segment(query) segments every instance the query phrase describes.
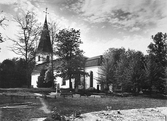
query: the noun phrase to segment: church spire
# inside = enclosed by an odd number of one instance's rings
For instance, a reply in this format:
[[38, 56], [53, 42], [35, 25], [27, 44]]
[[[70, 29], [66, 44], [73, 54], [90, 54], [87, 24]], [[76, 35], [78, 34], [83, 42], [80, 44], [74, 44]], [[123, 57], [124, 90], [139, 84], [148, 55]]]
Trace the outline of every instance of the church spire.
[[45, 19], [42, 32], [41, 35], [39, 43], [37, 50], [37, 53], [44, 54], [51, 54], [53, 50], [52, 49], [51, 41], [50, 40], [50, 36], [48, 28], [47, 19], [47, 13], [48, 15], [47, 11], [47, 7], [45, 12], [44, 10], [45, 14], [46, 12]]
[[46, 8], [46, 11], [42, 11], [45, 13], [45, 20], [44, 24], [43, 29], [47, 29], [48, 31], [47, 19], [47, 14], [49, 14], [47, 11], [48, 8]]

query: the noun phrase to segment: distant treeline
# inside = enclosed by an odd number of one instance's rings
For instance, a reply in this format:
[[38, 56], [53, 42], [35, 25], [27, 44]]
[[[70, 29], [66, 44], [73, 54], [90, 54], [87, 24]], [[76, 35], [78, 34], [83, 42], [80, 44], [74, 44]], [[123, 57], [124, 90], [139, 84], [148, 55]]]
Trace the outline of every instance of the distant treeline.
[[[27, 83], [26, 85], [26, 70], [25, 68], [26, 64], [24, 59], [18, 59], [17, 58], [10, 60], [11, 59], [7, 59], [2, 62], [1, 64], [0, 62], [0, 88], [11, 88], [22, 87], [26, 87]], [[31, 76], [29, 73], [29, 78], [31, 78]]]
[[104, 58], [103, 63], [101, 67], [101, 71], [99, 72], [99, 76], [98, 80], [104, 89], [108, 90], [110, 84], [114, 85], [114, 88], [118, 87], [122, 88], [122, 91], [129, 91], [137, 93], [141, 92], [139, 91], [156, 92], [162, 93], [166, 92], [167, 84], [166, 86], [167, 76], [167, 68], [166, 70], [167, 62], [167, 44], [166, 42], [167, 38], [166, 34], [160, 32], [153, 36], [152, 35], [153, 42], [151, 42], [148, 46], [148, 54], [146, 55], [139, 51], [129, 50], [126, 51], [124, 48], [117, 49], [113, 48], [108, 49], [104, 55]]

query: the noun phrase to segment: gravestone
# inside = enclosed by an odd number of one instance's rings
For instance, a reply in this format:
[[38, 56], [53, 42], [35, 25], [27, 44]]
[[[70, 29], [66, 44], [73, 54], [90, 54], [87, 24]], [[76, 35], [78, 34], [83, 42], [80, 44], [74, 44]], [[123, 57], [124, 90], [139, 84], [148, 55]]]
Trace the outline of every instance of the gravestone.
[[110, 84], [109, 87], [109, 92], [111, 92], [112, 94], [113, 90], [113, 84]]

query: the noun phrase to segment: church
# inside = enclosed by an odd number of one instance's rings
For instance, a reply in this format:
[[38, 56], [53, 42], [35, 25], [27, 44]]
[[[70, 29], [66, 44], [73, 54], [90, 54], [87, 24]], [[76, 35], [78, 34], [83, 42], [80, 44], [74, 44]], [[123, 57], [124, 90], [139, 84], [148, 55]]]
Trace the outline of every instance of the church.
[[[38, 78], [42, 69], [47, 69], [52, 66], [53, 72], [55, 76], [56, 74], [55, 68], [60, 65], [60, 59], [57, 58], [52, 55], [53, 54], [52, 43], [50, 39], [50, 37], [47, 20], [47, 14], [46, 14], [42, 32], [41, 35], [38, 46], [36, 50], [36, 56], [35, 60], [36, 64], [34, 69], [32, 73], [31, 85], [35, 88], [37, 87], [37, 84]], [[103, 59], [102, 55], [98, 55], [100, 56], [90, 57], [92, 58], [86, 58], [85, 68], [85, 72], [88, 73], [88, 76], [84, 75], [85, 76], [80, 75], [80, 78], [78, 88], [82, 88], [86, 89], [90, 87], [94, 87], [96, 89], [100, 89], [100, 85], [97, 80], [98, 78], [98, 74], [100, 70], [100, 67], [102, 63], [102, 59]], [[57, 86], [58, 84], [60, 88], [69, 88], [69, 80], [65, 80], [60, 77], [56, 77], [54, 80], [54, 82]], [[72, 79], [72, 86], [73, 90], [75, 86], [75, 81], [76, 80]]]
[[[102, 63], [102, 57], [101, 55], [99, 56], [88, 58], [86, 59], [85, 70], [88, 74], [88, 76], [80, 76], [80, 83], [79, 88], [84, 88], [86, 89], [90, 87], [94, 87], [96, 89], [100, 89], [100, 85], [97, 80], [98, 78], [98, 74], [100, 70], [100, 67]], [[52, 63], [49, 63], [49, 56], [46, 56], [42, 55], [42, 59], [40, 61], [39, 57], [40, 59], [39, 54], [36, 58], [36, 65], [33, 71], [32, 76], [32, 81], [31, 83], [34, 88], [38, 87], [37, 86], [37, 84], [38, 78], [42, 69], [47, 69], [50, 65]], [[69, 80], [64, 80], [60, 77], [56, 77], [54, 81], [56, 81], [54, 82], [60, 86], [60, 88], [69, 88]], [[53, 59], [53, 69], [54, 69], [60, 64], [60, 60], [59, 59], [55, 59], [54, 61]], [[76, 87], [75, 86], [75, 81], [76, 80], [72, 79], [72, 88]], [[56, 74], [55, 70], [54, 73], [55, 74]], [[45, 57], [47, 58], [44, 58]]]

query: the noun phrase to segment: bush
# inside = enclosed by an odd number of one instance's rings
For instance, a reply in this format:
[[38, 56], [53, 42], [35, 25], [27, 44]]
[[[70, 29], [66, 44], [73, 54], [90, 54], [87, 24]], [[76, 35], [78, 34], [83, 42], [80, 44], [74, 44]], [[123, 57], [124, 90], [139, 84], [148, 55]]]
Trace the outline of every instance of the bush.
[[75, 92], [75, 89], [65, 88], [60, 88], [60, 91], [65, 90], [71, 92], [69, 91], [74, 92]]
[[97, 90], [93, 87], [90, 87], [86, 90], [91, 91]]
[[95, 93], [99, 92], [93, 87], [88, 87], [90, 88], [83, 90], [85, 89], [80, 89], [78, 90], [78, 94], [80, 94], [82, 96], [89, 96], [94, 93]]

